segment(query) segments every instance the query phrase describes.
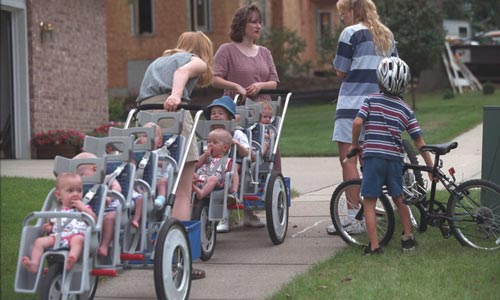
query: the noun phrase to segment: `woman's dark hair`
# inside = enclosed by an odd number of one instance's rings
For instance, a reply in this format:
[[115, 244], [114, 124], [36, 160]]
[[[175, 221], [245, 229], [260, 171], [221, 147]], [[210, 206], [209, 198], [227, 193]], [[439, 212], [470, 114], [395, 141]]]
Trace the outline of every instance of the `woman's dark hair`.
[[262, 15], [260, 10], [256, 4], [251, 4], [251, 5], [240, 7], [234, 14], [231, 26], [230, 39], [235, 42], [242, 42], [245, 31], [246, 24], [248, 23], [250, 16], [255, 12], [258, 16], [260, 22], [262, 19]]

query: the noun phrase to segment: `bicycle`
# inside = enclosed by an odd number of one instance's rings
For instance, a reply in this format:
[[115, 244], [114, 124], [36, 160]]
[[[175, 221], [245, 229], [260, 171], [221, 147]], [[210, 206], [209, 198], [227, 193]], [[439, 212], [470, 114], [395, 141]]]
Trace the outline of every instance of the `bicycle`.
[[[496, 250], [500, 248], [500, 186], [493, 182], [483, 179], [473, 179], [457, 184], [453, 168], [449, 168], [450, 177], [444, 173], [441, 157], [457, 147], [457, 142], [424, 146], [421, 150], [430, 152], [434, 154], [434, 165], [430, 167], [413, 162], [404, 162], [403, 183], [404, 203], [411, 206], [413, 216], [412, 221], [420, 232], [425, 232], [429, 226], [438, 227], [444, 238], [449, 238], [453, 234], [462, 245], [485, 250]], [[368, 238], [364, 230], [364, 220], [362, 204], [358, 209], [354, 218], [359, 226], [355, 231], [346, 212], [346, 207], [355, 207], [356, 202], [362, 203], [362, 199], [359, 193], [362, 179], [355, 179], [343, 182], [335, 190], [330, 201], [330, 212], [333, 223], [342, 239], [348, 244], [364, 246], [368, 245]], [[377, 201], [377, 230], [380, 245], [385, 246], [390, 242], [395, 228], [395, 221], [394, 210], [384, 187], [384, 191]], [[450, 195], [446, 203], [436, 200], [437, 185], [438, 181]], [[431, 184], [430, 195], [423, 183], [422, 172], [431, 172], [434, 179]], [[349, 153], [348, 158], [357, 154]]]

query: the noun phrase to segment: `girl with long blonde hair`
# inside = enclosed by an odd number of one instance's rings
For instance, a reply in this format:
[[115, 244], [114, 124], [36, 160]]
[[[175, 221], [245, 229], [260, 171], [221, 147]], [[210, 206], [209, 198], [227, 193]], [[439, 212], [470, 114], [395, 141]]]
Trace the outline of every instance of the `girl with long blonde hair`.
[[[213, 45], [210, 39], [200, 31], [194, 32], [185, 32], [180, 35], [175, 48], [164, 51], [162, 56], [156, 59], [148, 66], [143, 79], [137, 100], [138, 104], [163, 104], [164, 110], [172, 112], [177, 110], [180, 103], [188, 104], [192, 101], [190, 97], [195, 86], [207, 86], [213, 82]], [[172, 216], [180, 220], [190, 220], [191, 212], [190, 202], [192, 191], [192, 180], [195, 169], [195, 164], [198, 159], [197, 142], [194, 138], [192, 143], [188, 146], [189, 150], [176, 194], [176, 199], [172, 212]], [[193, 120], [190, 113], [186, 110], [181, 134], [187, 138], [193, 129]], [[205, 277], [205, 271], [198, 269], [193, 269], [192, 278], [197, 279]], [[159, 210], [164, 208], [164, 202], [155, 202], [155, 208]], [[164, 124], [160, 123], [160, 128]]]
[[[338, 146], [340, 163], [344, 180], [359, 178], [356, 157], [343, 163], [352, 141], [352, 129], [353, 121], [366, 96], [379, 91], [377, 82], [376, 69], [379, 63], [384, 57], [397, 55], [393, 34], [385, 25], [380, 22], [376, 7], [372, 0], [339, 0], [336, 5], [341, 18], [346, 26], [341, 33], [336, 54], [333, 63], [337, 76], [342, 80], [335, 115], [335, 122], [332, 140], [337, 142]], [[354, 217], [360, 207], [358, 191], [352, 191], [346, 224], [346, 229], [353, 233], [364, 231], [364, 225]], [[333, 225], [329, 225], [326, 230], [330, 234], [337, 234]]]

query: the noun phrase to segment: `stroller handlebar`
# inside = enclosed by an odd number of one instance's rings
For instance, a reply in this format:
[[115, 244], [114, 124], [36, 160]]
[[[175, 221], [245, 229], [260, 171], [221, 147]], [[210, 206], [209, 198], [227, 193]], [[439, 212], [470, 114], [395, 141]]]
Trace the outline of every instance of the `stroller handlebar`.
[[[136, 110], [162, 110], [164, 109], [163, 104], [141, 104], [143, 105], [138, 105], [136, 108]], [[202, 110], [205, 108], [201, 105], [189, 104], [180, 104], [178, 107], [178, 109], [192, 110], [195, 111]]]

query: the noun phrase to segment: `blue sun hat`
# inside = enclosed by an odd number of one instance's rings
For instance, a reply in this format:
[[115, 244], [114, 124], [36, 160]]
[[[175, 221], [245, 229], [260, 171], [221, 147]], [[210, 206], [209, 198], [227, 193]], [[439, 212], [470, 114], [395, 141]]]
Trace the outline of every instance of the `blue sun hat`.
[[236, 105], [232, 99], [228, 96], [223, 96], [223, 97], [216, 99], [214, 99], [210, 105], [206, 107], [205, 116], [207, 120], [210, 120], [211, 108], [215, 106], [219, 106], [225, 108], [228, 112], [231, 118], [234, 119], [236, 114]]

